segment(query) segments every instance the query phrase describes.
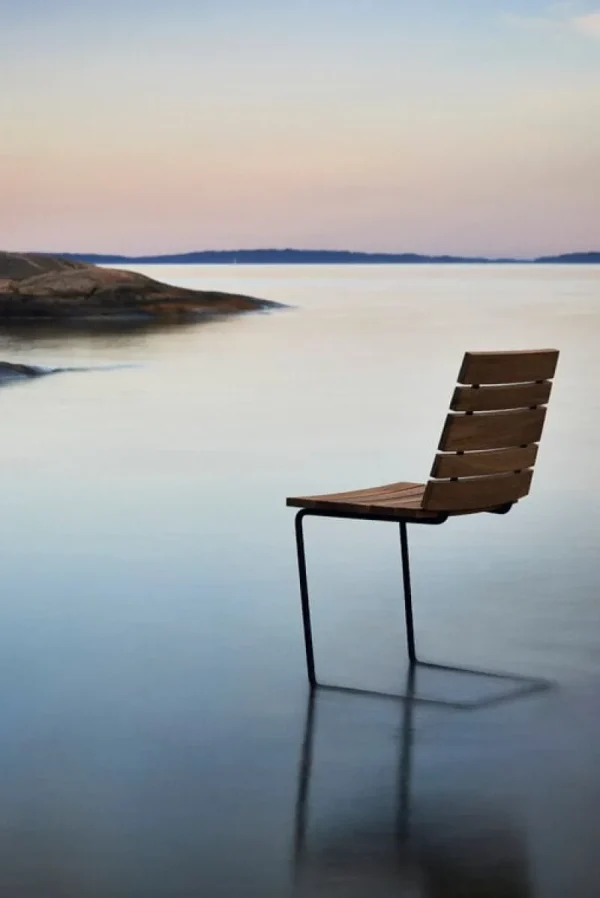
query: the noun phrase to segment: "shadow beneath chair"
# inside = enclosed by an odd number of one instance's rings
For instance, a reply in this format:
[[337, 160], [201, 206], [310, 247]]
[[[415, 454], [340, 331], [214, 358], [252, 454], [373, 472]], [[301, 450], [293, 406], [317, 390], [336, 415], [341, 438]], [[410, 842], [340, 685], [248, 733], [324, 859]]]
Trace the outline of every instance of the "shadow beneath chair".
[[[350, 696], [354, 691], [334, 687], [312, 689], [308, 700], [298, 775], [294, 825], [293, 874], [296, 896], [347, 896], [375, 894], [380, 898], [404, 893], [425, 898], [528, 898], [532, 895], [526, 849], [509, 807], [499, 807], [478, 792], [470, 778], [471, 759], [462, 757], [448, 766], [459, 766], [461, 777], [447, 779], [447, 754], [457, 749], [444, 741], [428, 753], [427, 764], [434, 763], [424, 781], [422, 808], [415, 808], [419, 794], [414, 795], [413, 770], [415, 762], [415, 714], [421, 703], [415, 695], [416, 673], [413, 667], [408, 673], [406, 687], [407, 699], [401, 703], [400, 726], [391, 764], [395, 784], [391, 787], [373, 786], [373, 778], [381, 776], [382, 766], [362, 744], [360, 760], [365, 773], [357, 774], [356, 744], [370, 728], [360, 727], [360, 713], [366, 709], [364, 703], [335, 703], [338, 712], [341, 704], [357, 723], [355, 740], [345, 740], [337, 750], [334, 738], [322, 740], [331, 721], [333, 693]], [[321, 703], [330, 704], [328, 717], [319, 714]], [[334, 808], [324, 812], [322, 807], [324, 794]], [[317, 758], [317, 732], [321, 730], [321, 757]], [[440, 792], [430, 786], [431, 781], [444, 783]], [[438, 718], [434, 707], [427, 712]]]
[[[394, 693], [353, 687], [318, 683], [315, 688], [319, 690], [358, 696], [362, 695], [397, 701], [406, 700], [457, 710], [479, 710], [519, 699], [556, 688], [556, 683], [543, 679], [470, 668], [459, 667], [417, 660], [409, 665], [407, 676], [407, 688], [405, 693]], [[442, 693], [450, 684], [454, 692], [463, 692], [463, 698], [445, 697]], [[474, 687], [479, 692], [478, 681], [483, 688], [484, 695], [470, 695], [470, 687]], [[508, 689], [501, 688], [501, 684], [515, 684]], [[423, 680], [428, 682], [423, 690]], [[449, 684], [449, 679], [455, 682]]]

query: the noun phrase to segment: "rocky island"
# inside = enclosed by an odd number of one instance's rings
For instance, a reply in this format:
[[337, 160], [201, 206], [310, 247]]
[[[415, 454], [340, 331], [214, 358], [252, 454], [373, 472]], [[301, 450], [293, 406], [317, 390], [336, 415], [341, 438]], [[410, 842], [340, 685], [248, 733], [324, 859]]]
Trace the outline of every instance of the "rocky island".
[[145, 320], [159, 318], [173, 319], [236, 314], [274, 307], [278, 304], [240, 295], [209, 291], [199, 291], [167, 285], [140, 274], [128, 271], [101, 267], [91, 264], [38, 253], [23, 254], [0, 252], [0, 320], [124, 318]]

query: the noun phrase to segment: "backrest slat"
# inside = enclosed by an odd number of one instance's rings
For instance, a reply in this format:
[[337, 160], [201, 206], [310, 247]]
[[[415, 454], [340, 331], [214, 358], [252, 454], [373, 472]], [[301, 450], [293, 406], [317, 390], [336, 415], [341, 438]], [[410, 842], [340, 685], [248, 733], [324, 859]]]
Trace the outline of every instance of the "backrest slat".
[[486, 451], [480, 451], [461, 453], [438, 453], [434, 461], [430, 477], [437, 478], [457, 478], [490, 475], [518, 471], [533, 467], [537, 453], [538, 446], [534, 443], [523, 447]]
[[546, 409], [559, 354], [556, 349], [515, 352], [488, 352], [466, 353], [458, 377], [459, 384], [454, 392], [429, 480], [424, 493], [422, 507], [427, 510], [455, 512], [489, 510], [514, 503], [528, 494], [546, 415]]
[[427, 494], [427, 509], [450, 511], [484, 510], [514, 502], [528, 494], [531, 482], [533, 471], [529, 469], [518, 473], [484, 477], [468, 478], [456, 481], [448, 480], [430, 481], [426, 488]]
[[541, 436], [546, 410], [542, 408], [472, 414], [449, 414], [438, 446], [441, 451], [461, 451], [493, 449], [511, 447], [537, 442]]
[[455, 391], [450, 406], [453, 411], [491, 411], [533, 407], [547, 403], [551, 390], [551, 381], [545, 380], [540, 382], [495, 386], [481, 386], [477, 389], [472, 386], [458, 386]]
[[458, 382], [462, 384], [510, 384], [552, 379], [554, 375], [558, 359], [558, 350], [537, 350], [536, 351], [482, 352], [466, 352], [458, 378]]

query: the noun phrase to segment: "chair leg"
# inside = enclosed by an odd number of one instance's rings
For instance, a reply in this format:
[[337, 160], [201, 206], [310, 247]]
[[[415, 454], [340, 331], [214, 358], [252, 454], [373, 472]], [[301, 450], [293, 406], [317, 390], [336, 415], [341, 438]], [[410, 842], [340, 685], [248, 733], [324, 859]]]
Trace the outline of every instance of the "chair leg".
[[399, 523], [403, 577], [406, 633], [409, 662], [411, 666], [417, 663], [415, 643], [411, 584], [409, 554], [407, 532], [407, 524], [403, 521]]
[[306, 512], [302, 510], [296, 514], [295, 523], [296, 539], [301, 600], [303, 626], [308, 679], [312, 689], [317, 685], [315, 669], [313, 642], [306, 568], [306, 562], [303, 531], [302, 523]]

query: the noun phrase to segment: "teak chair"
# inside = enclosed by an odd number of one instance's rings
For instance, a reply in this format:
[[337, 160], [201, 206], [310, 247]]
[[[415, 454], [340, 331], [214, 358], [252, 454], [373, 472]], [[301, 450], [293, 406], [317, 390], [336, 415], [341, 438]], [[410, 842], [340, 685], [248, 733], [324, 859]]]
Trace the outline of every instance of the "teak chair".
[[[308, 678], [311, 688], [320, 685], [316, 678], [303, 531], [303, 517], [315, 516], [395, 522], [399, 524], [403, 578], [406, 630], [409, 668], [414, 670], [416, 665], [463, 672], [467, 669], [422, 662], [417, 658], [414, 630], [407, 528], [408, 523], [441, 524], [453, 516], [480, 513], [504, 514], [529, 493], [536, 458], [559, 353], [553, 349], [530, 351], [488, 352], [467, 352], [464, 357], [428, 483], [400, 482], [373, 488], [339, 493], [287, 498], [287, 506], [300, 508], [295, 523], [303, 624]], [[529, 679], [510, 675], [515, 680]]]

